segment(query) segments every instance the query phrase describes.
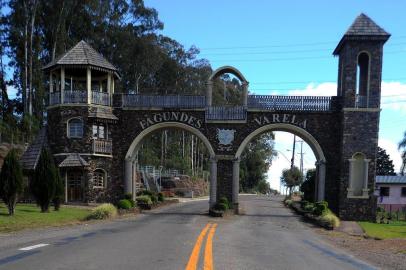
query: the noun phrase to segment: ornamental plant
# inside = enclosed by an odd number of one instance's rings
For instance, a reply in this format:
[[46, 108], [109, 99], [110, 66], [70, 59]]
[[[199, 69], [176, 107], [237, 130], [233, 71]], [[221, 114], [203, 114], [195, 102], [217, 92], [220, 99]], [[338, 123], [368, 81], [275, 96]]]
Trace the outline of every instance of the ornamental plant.
[[15, 149], [11, 149], [5, 158], [0, 175], [0, 197], [4, 202], [7, 206], [9, 215], [14, 215], [15, 210], [15, 206], [18, 200], [18, 196], [23, 190], [23, 176], [21, 167], [17, 157], [17, 153]]
[[51, 201], [54, 197], [56, 192], [57, 184], [57, 171], [55, 167], [54, 162], [50, 153], [47, 149], [42, 149], [40, 157], [38, 163], [33, 176], [30, 183], [30, 188], [33, 195], [36, 201], [37, 205], [39, 205], [42, 213], [49, 212], [49, 206]]

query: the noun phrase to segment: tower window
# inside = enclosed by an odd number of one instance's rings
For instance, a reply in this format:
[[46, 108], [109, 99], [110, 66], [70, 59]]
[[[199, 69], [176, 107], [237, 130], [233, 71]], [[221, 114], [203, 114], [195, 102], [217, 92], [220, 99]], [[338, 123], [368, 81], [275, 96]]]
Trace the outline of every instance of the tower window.
[[369, 64], [370, 60], [369, 55], [365, 52], [363, 52], [359, 54], [357, 64], [357, 75], [356, 96], [356, 107], [368, 107], [368, 101], [367, 101], [369, 94]]
[[68, 121], [68, 137], [71, 138], [82, 138], [83, 136], [83, 123], [81, 119], [75, 118]]
[[96, 169], [93, 173], [93, 186], [96, 188], [103, 188], [105, 187], [106, 173], [101, 169]]

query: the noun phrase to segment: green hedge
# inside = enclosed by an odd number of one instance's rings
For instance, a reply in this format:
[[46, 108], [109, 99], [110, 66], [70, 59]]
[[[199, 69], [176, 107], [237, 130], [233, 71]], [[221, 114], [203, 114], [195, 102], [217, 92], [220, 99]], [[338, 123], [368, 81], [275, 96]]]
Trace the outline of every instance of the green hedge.
[[127, 210], [133, 208], [133, 203], [130, 201], [126, 199], [123, 199], [118, 202], [117, 206], [119, 209], [123, 209]]
[[117, 210], [115, 206], [109, 203], [105, 203], [93, 209], [91, 213], [86, 217], [87, 220], [96, 219], [103, 219], [112, 218], [116, 216], [117, 214]]

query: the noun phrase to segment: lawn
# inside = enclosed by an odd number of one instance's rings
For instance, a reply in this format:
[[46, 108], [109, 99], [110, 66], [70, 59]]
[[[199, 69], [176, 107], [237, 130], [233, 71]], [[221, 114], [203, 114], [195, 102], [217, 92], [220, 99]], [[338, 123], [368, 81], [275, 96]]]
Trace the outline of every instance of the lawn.
[[49, 213], [41, 213], [40, 208], [32, 204], [17, 204], [16, 210], [14, 216], [8, 216], [8, 211], [4, 204], [0, 204], [0, 233], [22, 230], [22, 229], [64, 225], [75, 224], [83, 220], [90, 210], [71, 207], [62, 206], [60, 211], [55, 211], [51, 207]]
[[387, 224], [380, 224], [368, 222], [359, 222], [360, 227], [361, 226], [368, 236], [381, 239], [400, 238], [406, 238], [406, 222], [398, 221]]

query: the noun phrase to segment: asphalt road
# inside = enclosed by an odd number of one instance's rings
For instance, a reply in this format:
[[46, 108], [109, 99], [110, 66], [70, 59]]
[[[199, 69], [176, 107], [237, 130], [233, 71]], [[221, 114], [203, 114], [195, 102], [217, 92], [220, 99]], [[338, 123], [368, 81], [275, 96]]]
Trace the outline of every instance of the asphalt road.
[[264, 269], [329, 269], [376, 269], [371, 266], [338, 249], [332, 247], [323, 241], [308, 225], [303, 223], [289, 210], [282, 206], [280, 199], [255, 196], [240, 196], [242, 214], [221, 219], [206, 216], [208, 201], [188, 202], [169, 206], [131, 218], [107, 222], [54, 229], [45, 229], [21, 232], [14, 235], [0, 235], [0, 269], [14, 270], [59, 269], [149, 269], [191, 270], [196, 269], [245, 269], [249, 270]]

